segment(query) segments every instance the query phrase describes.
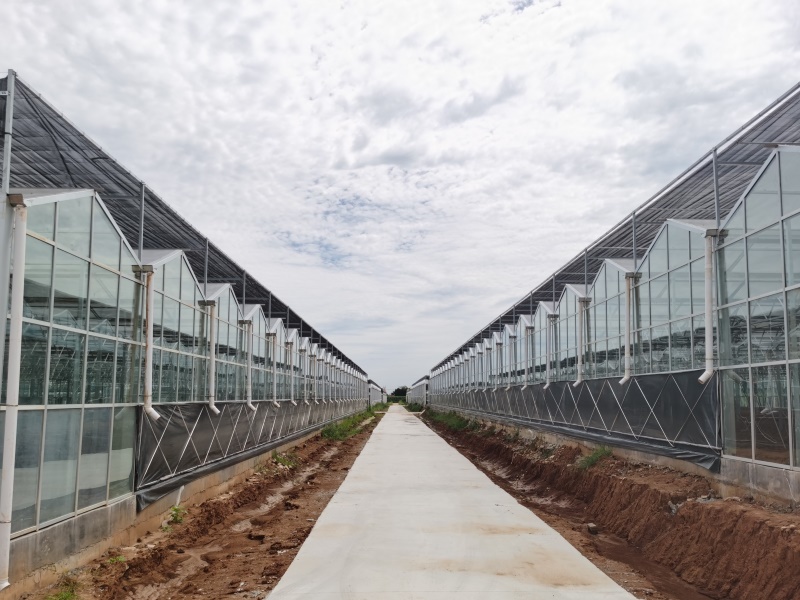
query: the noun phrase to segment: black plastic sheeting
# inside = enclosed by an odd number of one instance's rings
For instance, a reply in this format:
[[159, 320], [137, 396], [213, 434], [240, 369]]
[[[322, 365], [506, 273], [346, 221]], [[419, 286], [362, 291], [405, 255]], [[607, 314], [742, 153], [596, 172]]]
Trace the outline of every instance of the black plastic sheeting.
[[720, 444], [720, 416], [716, 374], [705, 386], [697, 383], [702, 370], [683, 372], [633, 376], [626, 384], [619, 384], [618, 378], [588, 380], [576, 387], [570, 381], [552, 382], [547, 388], [542, 384], [444, 394], [431, 397], [431, 404], [438, 407], [456, 409], [501, 421], [544, 429], [565, 435], [688, 461], [715, 472], [719, 471], [721, 451]]
[[215, 404], [221, 413], [215, 416], [204, 403], [168, 404], [154, 406], [161, 416], [156, 422], [145, 416], [140, 406], [138, 412], [138, 430], [135, 485], [138, 510], [142, 509], [171, 491], [196, 479], [286, 443], [335, 420], [366, 409], [368, 403], [363, 400], [344, 400], [339, 402], [313, 403], [279, 401], [279, 408], [271, 401], [253, 402], [257, 409], [254, 413], [241, 402], [222, 402]]

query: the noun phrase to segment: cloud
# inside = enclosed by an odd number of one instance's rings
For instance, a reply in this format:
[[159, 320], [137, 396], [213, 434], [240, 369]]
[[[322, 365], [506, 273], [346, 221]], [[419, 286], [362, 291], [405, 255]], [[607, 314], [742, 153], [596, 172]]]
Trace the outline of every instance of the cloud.
[[71, 3], [43, 0], [11, 3], [4, 11], [6, 61], [19, 75], [380, 382], [391, 388], [412, 382], [707, 150], [795, 83], [800, 47], [800, 9], [792, 0], [644, 3], [616, 0], [460, 0], [324, 3], [305, 0], [290, 3], [222, 2], [157, 1], [110, 6], [99, 0]]

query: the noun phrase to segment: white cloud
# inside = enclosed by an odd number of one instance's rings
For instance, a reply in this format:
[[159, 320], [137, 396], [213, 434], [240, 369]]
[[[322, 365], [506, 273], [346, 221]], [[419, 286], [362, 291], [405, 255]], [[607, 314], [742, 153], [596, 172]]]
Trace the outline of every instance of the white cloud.
[[412, 381], [718, 141], [795, 82], [800, 49], [798, 9], [795, 2], [633, 2], [622, 0], [483, 0], [383, 2], [347, 0], [340, 3], [184, 2], [125, 3], [112, 10], [106, 2], [16, 2], [5, 10], [4, 61], [78, 125], [382, 383], [392, 387]]

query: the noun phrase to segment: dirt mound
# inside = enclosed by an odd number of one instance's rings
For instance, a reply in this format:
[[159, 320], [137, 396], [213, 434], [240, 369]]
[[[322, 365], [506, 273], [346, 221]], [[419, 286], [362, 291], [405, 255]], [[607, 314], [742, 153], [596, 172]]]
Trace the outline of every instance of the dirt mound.
[[[800, 518], [796, 513], [783, 512], [736, 499], [723, 500], [714, 496], [712, 483], [705, 478], [650, 465], [629, 463], [612, 457], [603, 459], [590, 468], [581, 468], [578, 463], [582, 451], [575, 447], [548, 447], [539, 439], [527, 441], [490, 428], [453, 431], [428, 419], [429, 424], [501, 485], [535, 511], [568, 517], [571, 529], [578, 523], [592, 521], [627, 542], [635, 551], [608, 547], [608, 552], [636, 565], [638, 554], [646, 561], [666, 568], [707, 597], [755, 600], [790, 600], [800, 598]], [[673, 598], [688, 598], [692, 591], [672, 591]], [[589, 543], [601, 555], [604, 549], [596, 543]]]

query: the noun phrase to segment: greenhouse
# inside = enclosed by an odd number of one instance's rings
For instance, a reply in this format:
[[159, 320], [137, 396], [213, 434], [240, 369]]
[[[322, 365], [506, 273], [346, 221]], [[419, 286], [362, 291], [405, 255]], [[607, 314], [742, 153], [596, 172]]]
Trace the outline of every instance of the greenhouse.
[[800, 486], [800, 268], [800, 88], [795, 87], [710, 151], [630, 215], [431, 369], [427, 402], [594, 441], [692, 461], [734, 479], [790, 497]]
[[171, 491], [369, 406], [368, 375], [300, 316], [235, 263], [10, 72], [0, 83], [0, 115], [3, 119], [3, 195], [8, 198], [2, 217], [2, 277], [12, 294], [1, 297], [7, 318], [2, 360], [4, 369], [0, 429], [4, 434], [0, 512], [11, 517], [0, 525], [0, 567], [11, 579], [93, 543], [132, 523], [139, 511]]

